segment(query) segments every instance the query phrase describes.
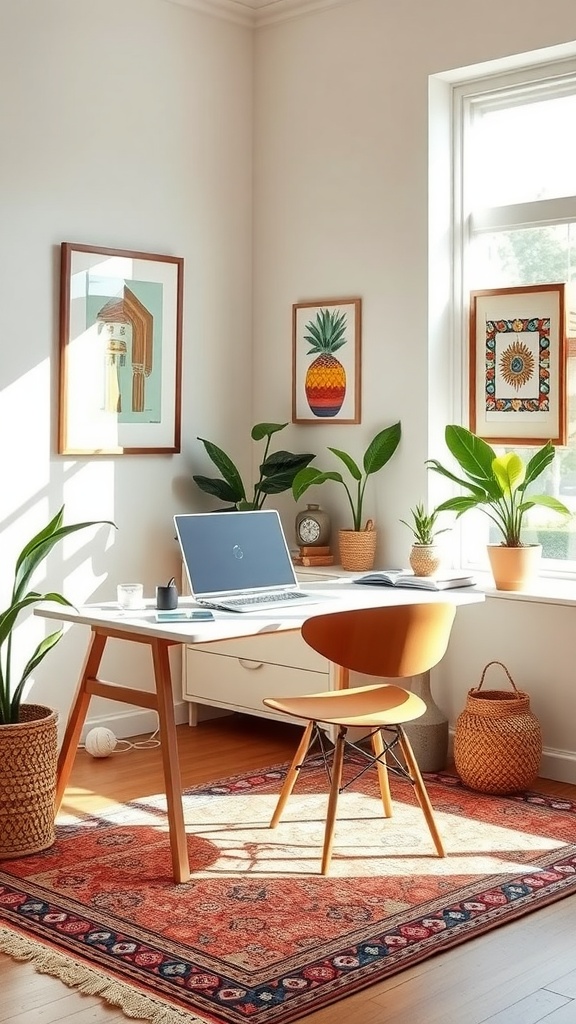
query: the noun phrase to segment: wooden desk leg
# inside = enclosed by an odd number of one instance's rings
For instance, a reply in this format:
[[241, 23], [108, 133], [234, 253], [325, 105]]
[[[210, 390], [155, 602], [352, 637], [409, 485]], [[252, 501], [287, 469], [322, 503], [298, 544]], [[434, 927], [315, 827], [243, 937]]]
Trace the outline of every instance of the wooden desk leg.
[[168, 650], [171, 645], [164, 640], [153, 638], [151, 642], [158, 704], [159, 728], [165, 783], [173, 872], [175, 881], [179, 883], [189, 881], [190, 871], [182, 802], [182, 789], [179, 763], [170, 667]]
[[106, 643], [107, 637], [93, 631], [91, 640], [81, 673], [75, 699], [69, 717], [58, 761], [56, 798], [55, 803], [55, 812], [57, 813], [61, 805], [76, 755], [81, 733], [85, 720], [91, 696], [87, 689], [88, 679], [95, 677], [98, 670]]

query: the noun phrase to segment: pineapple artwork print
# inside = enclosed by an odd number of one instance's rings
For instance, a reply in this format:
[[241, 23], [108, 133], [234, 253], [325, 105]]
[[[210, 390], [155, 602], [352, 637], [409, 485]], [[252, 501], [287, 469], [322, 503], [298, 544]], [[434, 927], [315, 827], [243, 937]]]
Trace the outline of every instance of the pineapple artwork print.
[[345, 399], [347, 382], [345, 368], [334, 354], [346, 344], [347, 314], [336, 308], [332, 310], [325, 308], [319, 310], [315, 318], [305, 324], [304, 341], [310, 346], [306, 354], [316, 356], [307, 369], [304, 385], [307, 402], [313, 415], [324, 418], [337, 416], [341, 409]]

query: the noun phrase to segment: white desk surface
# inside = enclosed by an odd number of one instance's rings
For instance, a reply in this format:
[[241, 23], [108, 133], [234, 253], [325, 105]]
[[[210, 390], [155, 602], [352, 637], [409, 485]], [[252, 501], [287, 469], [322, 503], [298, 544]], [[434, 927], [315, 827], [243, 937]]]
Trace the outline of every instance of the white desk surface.
[[[160, 638], [178, 643], [191, 644], [202, 644], [270, 632], [294, 631], [299, 629], [306, 618], [326, 613], [360, 608], [432, 602], [450, 602], [461, 606], [485, 601], [484, 593], [472, 587], [435, 592], [408, 588], [356, 585], [347, 579], [341, 581], [304, 583], [303, 591], [317, 593], [318, 601], [301, 605], [298, 609], [286, 608], [254, 613], [236, 613], [214, 612], [214, 621], [198, 622], [186, 621], [162, 623], [155, 622], [155, 604], [153, 599], [147, 600], [144, 610], [120, 611], [116, 602], [87, 605], [77, 608], [46, 604], [35, 608], [35, 614], [64, 622], [80, 623], [95, 627], [101, 626], [126, 635], [134, 634]], [[179, 608], [191, 609], [200, 607], [190, 598], [179, 598]]]

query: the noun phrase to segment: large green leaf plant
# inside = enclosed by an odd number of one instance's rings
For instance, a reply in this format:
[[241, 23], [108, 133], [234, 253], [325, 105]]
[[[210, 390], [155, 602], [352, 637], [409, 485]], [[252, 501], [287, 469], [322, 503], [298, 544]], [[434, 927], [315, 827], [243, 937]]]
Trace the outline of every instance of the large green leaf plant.
[[201, 437], [197, 438], [203, 445], [208, 456], [222, 475], [218, 478], [212, 478], [202, 475], [194, 474], [193, 479], [199, 488], [206, 493], [214, 496], [239, 510], [261, 509], [268, 495], [280, 493], [289, 490], [296, 474], [316, 457], [312, 454], [297, 454], [282, 450], [270, 453], [270, 448], [272, 436], [285, 428], [288, 423], [268, 423], [264, 422], [254, 425], [251, 431], [251, 439], [258, 442], [265, 440], [264, 454], [259, 466], [259, 477], [249, 497], [239, 471], [234, 463], [222, 449], [212, 442]]
[[[52, 633], [40, 642], [26, 664], [18, 679], [14, 678], [12, 649], [14, 631], [21, 613], [27, 608], [40, 602], [52, 602], [71, 607], [71, 603], [61, 594], [54, 592], [41, 593], [29, 588], [31, 577], [56, 544], [66, 536], [91, 526], [100, 525], [103, 521], [79, 523], [63, 526], [64, 506], [52, 520], [24, 546], [16, 561], [11, 599], [9, 604], [0, 614], [0, 726], [18, 722], [25, 684], [31, 674], [60, 640], [63, 632], [62, 628]], [[115, 526], [113, 522], [105, 521], [109, 525]]]
[[292, 484], [292, 492], [297, 502], [309, 487], [318, 485], [330, 480], [343, 484], [352, 513], [353, 531], [362, 531], [364, 497], [368, 478], [386, 465], [397, 449], [401, 436], [401, 423], [397, 422], [379, 432], [371, 441], [363, 456], [362, 467], [345, 451], [333, 447], [328, 448], [345, 466], [353, 480], [347, 482], [339, 471], [323, 471], [313, 467], [306, 467], [298, 472]]
[[571, 516], [571, 511], [555, 497], [544, 494], [527, 493], [528, 487], [543, 474], [555, 457], [555, 447], [549, 442], [535, 452], [527, 463], [516, 453], [512, 452], [498, 456], [490, 445], [467, 429], [457, 425], [447, 425], [445, 431], [446, 445], [465, 476], [459, 476], [435, 459], [427, 460], [428, 467], [464, 489], [467, 494], [450, 498], [437, 507], [438, 512], [445, 510], [456, 512], [457, 518], [471, 509], [478, 508], [485, 512], [498, 529], [501, 536], [501, 544], [508, 547], [523, 547], [522, 531], [525, 514], [534, 506], [541, 506], [564, 516]]

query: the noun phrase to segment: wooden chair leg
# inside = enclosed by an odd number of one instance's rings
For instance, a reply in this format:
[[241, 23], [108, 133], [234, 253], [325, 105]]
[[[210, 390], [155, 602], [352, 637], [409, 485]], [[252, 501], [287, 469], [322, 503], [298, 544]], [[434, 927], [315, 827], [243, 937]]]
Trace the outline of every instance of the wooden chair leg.
[[331, 861], [335, 821], [336, 817], [339, 793], [341, 785], [347, 728], [341, 726], [335, 744], [332, 769], [332, 779], [327, 812], [321, 870], [323, 875], [328, 875]]
[[439, 858], [445, 856], [445, 850], [435, 822], [432, 806], [410, 743], [407, 736], [402, 727], [398, 726], [399, 743], [409, 772], [414, 781], [414, 787], [417, 798], [422, 810]]
[[384, 745], [381, 732], [382, 731], [378, 730], [371, 735], [371, 743], [375, 758], [377, 758], [376, 765], [382, 802], [384, 811], [384, 816], [388, 818], [392, 817], [393, 812], [389, 782], [389, 778], [385, 760], [382, 756], [384, 753]]
[[310, 744], [312, 733], [315, 723], [312, 721], [307, 724], [301, 740], [289, 769], [270, 823], [270, 828], [275, 828], [279, 822], [286, 803], [293, 790], [297, 780], [302, 763], [305, 757]]

